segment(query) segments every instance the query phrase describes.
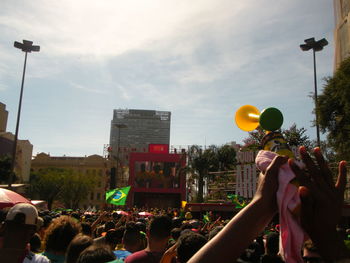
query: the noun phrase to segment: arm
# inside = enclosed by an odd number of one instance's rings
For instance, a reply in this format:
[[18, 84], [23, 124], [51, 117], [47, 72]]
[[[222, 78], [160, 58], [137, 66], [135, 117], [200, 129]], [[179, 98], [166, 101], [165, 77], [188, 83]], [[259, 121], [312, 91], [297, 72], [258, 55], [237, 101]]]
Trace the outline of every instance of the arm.
[[344, 197], [344, 192], [346, 185], [346, 161], [340, 162], [338, 168], [338, 176], [337, 181], [334, 185], [332, 174], [326, 161], [325, 161], [319, 148], [315, 148], [313, 152], [316, 160], [316, 164], [311, 158], [304, 147], [300, 147], [299, 151], [302, 159], [308, 171], [302, 170], [290, 159], [289, 163], [299, 182], [300, 182], [299, 193], [301, 201], [301, 224], [303, 228], [309, 235], [311, 239], [318, 249], [319, 253], [326, 262], [330, 262], [341, 259], [350, 258], [350, 254], [347, 250], [343, 241], [337, 234], [336, 227], [339, 222], [342, 212]]
[[257, 190], [253, 200], [234, 217], [219, 233], [195, 254], [187, 263], [197, 263], [216, 262], [218, 258], [220, 254], [220, 262], [226, 262], [230, 263], [237, 259], [253, 240], [260, 233], [273, 217], [277, 211], [276, 194], [278, 187], [278, 172], [280, 167], [287, 162], [287, 157], [276, 156], [264, 174], [260, 174], [259, 182]]

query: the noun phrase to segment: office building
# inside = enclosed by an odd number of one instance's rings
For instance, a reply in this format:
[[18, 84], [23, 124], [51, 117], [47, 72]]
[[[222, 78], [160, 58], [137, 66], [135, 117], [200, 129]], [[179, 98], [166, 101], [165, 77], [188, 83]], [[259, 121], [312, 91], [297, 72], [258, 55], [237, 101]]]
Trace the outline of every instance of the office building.
[[336, 70], [344, 59], [349, 57], [350, 53], [350, 25], [349, 21], [350, 17], [350, 0], [334, 0], [335, 25], [334, 38], [335, 47], [334, 68]]
[[170, 131], [171, 113], [167, 111], [144, 110], [132, 109], [116, 109], [113, 113], [113, 120], [111, 121], [110, 142], [111, 155], [112, 159], [119, 159], [122, 165], [128, 165], [129, 152], [148, 152], [148, 148], [150, 144], [164, 144], [169, 145], [170, 141]]

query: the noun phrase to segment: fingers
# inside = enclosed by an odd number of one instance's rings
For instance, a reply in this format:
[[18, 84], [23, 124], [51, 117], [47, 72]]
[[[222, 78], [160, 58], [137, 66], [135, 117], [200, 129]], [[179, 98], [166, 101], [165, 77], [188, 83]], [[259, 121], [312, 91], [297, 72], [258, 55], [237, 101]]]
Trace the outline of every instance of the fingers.
[[308, 188], [304, 186], [300, 186], [298, 190], [301, 202], [301, 217], [300, 215], [302, 227], [307, 231], [308, 231], [310, 227], [310, 223], [311, 221], [311, 225], [314, 217], [313, 200], [310, 192]]
[[323, 180], [319, 172], [319, 170], [310, 156], [307, 152], [305, 147], [303, 146], [302, 145], [299, 149], [299, 152], [302, 160], [306, 166], [310, 176], [314, 178], [317, 184], [318, 184]]
[[337, 181], [335, 186], [338, 191], [339, 191], [341, 195], [343, 195], [346, 187], [346, 173], [347, 175], [346, 161], [342, 161], [339, 163], [338, 172], [338, 176]]
[[333, 187], [334, 185], [334, 184], [331, 171], [330, 170], [326, 161], [325, 160], [319, 147], [316, 147], [313, 152], [320, 169], [321, 174], [323, 178], [328, 185]]

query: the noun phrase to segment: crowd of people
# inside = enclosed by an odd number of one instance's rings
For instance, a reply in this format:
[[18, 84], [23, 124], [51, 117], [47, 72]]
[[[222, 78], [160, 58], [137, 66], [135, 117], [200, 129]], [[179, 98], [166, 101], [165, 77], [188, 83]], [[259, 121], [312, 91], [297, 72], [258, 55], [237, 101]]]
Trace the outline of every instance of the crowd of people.
[[0, 262], [11, 263], [121, 263], [158, 263], [235, 262], [285, 262], [280, 253], [280, 238], [278, 223], [273, 219], [278, 211], [276, 201], [276, 194], [278, 187], [278, 172], [280, 167], [288, 163], [298, 179], [301, 202], [300, 215], [300, 223], [309, 238], [305, 241], [301, 252], [304, 262], [350, 262], [350, 254], [346, 244], [350, 243], [345, 229], [340, 228], [338, 224], [341, 214], [346, 178], [345, 162], [339, 163], [339, 174], [335, 183], [318, 147], [314, 151], [315, 162], [302, 146], [299, 152], [306, 168], [301, 170], [293, 160], [280, 156], [276, 156], [266, 171], [260, 174], [258, 188], [252, 201], [230, 220], [221, 220], [219, 215], [212, 214], [204, 220], [203, 218], [194, 218], [190, 212], [182, 213], [176, 209], [154, 209], [149, 211], [152, 216], [141, 216], [136, 208], [129, 209], [127, 214], [114, 211], [85, 212], [81, 211], [38, 211], [33, 205], [23, 203], [15, 205], [7, 211], [1, 211], [0, 219], [2, 223], [0, 231]]

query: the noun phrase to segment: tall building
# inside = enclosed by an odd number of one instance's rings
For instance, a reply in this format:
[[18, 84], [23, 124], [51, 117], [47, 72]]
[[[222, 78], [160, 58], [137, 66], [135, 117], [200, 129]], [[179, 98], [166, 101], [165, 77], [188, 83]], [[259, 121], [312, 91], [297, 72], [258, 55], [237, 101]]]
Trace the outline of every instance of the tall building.
[[334, 37], [335, 43], [335, 54], [334, 69], [336, 70], [339, 66], [342, 61], [350, 55], [350, 25], [349, 21], [350, 17], [350, 0], [334, 0], [335, 25]]
[[165, 144], [169, 145], [170, 141], [170, 131], [171, 113], [167, 111], [144, 110], [132, 109], [118, 109], [113, 111], [113, 120], [111, 121], [110, 142], [111, 153], [113, 158], [111, 159], [119, 159], [123, 165], [127, 165], [129, 153], [132, 152], [148, 152], [149, 144]]

